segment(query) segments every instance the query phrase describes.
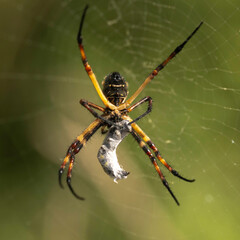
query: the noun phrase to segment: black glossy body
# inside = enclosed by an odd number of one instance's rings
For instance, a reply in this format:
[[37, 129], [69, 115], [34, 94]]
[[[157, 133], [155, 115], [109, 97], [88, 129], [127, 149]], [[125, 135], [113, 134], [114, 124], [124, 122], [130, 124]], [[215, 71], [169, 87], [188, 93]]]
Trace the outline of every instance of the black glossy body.
[[117, 72], [112, 72], [106, 76], [103, 82], [103, 92], [106, 97], [108, 100], [110, 102], [116, 106], [118, 106], [125, 101], [126, 98], [128, 94], [128, 85], [124, 78]]

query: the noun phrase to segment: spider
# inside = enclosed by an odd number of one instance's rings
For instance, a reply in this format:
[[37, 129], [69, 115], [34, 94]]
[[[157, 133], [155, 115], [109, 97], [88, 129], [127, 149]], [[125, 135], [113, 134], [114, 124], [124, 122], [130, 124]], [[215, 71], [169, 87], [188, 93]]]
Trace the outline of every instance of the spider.
[[[115, 126], [121, 121], [126, 120], [131, 127], [131, 134], [145, 153], [150, 159], [158, 174], [163, 184], [167, 189], [175, 201], [178, 206], [179, 202], [173, 193], [157, 162], [156, 158], [175, 176], [187, 182], [194, 182], [196, 179], [188, 179], [183, 177], [165, 161], [165, 159], [161, 156], [159, 151], [152, 141], [136, 123], [139, 120], [152, 111], [152, 98], [148, 96], [144, 98], [132, 105], [131, 104], [147, 85], [168, 63], [171, 59], [175, 57], [198, 30], [203, 23], [202, 21], [196, 28], [186, 39], [183, 43], [176, 47], [176, 49], [159, 65], [154, 69], [131, 97], [126, 100], [128, 93], [128, 85], [124, 78], [117, 72], [112, 72], [106, 76], [103, 82], [103, 89], [101, 89], [98, 82], [86, 57], [82, 41], [82, 30], [85, 17], [88, 7], [86, 4], [81, 19], [77, 39], [80, 50], [82, 61], [86, 71], [105, 107], [102, 107], [82, 99], [80, 100], [80, 104], [86, 108], [96, 119], [75, 139], [68, 149], [63, 162], [59, 170], [59, 185], [63, 188], [61, 177], [67, 164], [69, 163], [67, 175], [67, 185], [74, 196], [81, 200], [84, 200], [84, 198], [76, 194], [71, 185], [72, 170], [74, 165], [75, 156], [99, 128], [101, 128], [102, 135], [107, 132], [106, 128], [111, 128], [111, 126]], [[134, 120], [127, 115], [142, 104], [148, 102], [148, 106], [146, 111]], [[95, 109], [103, 113], [99, 115], [95, 110]]]

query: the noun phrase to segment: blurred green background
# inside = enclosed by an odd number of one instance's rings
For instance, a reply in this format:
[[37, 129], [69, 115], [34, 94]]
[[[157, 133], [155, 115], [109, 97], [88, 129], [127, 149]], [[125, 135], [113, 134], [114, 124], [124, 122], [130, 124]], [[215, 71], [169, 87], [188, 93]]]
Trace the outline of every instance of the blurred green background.
[[[77, 135], [95, 119], [78, 102], [82, 98], [102, 105], [82, 65], [76, 39], [81, 14], [86, 2], [81, 0], [56, 1], [2, 0], [0, 4], [0, 52], [1, 56], [0, 73], [0, 138], [1, 144], [0, 153], [1, 161], [0, 186], [1, 190], [0, 207], [0, 239], [60, 239], [162, 239], [166, 240], [173, 239], [187, 240], [194, 239], [240, 239], [239, 208], [240, 197], [239, 184], [240, 122], [240, 18], [239, 1], [184, 1], [180, 0], [126, 1], [90, 1], [83, 32], [85, 50], [89, 61], [100, 83], [106, 74], [112, 71], [119, 71], [129, 83], [129, 90], [132, 94], [151, 71], [180, 43], [185, 39], [203, 19], [204, 25], [176, 58], [148, 86], [138, 99], [150, 95], [154, 101], [153, 112], [139, 123], [159, 149], [167, 161], [171, 164], [185, 177], [196, 178], [196, 182], [190, 184], [177, 179], [161, 167], [181, 205], [177, 206], [162, 184], [149, 160], [131, 136], [127, 137], [118, 149], [119, 160], [124, 169], [131, 172], [128, 178], [116, 184], [103, 172], [96, 156], [104, 137], [98, 132], [77, 156], [72, 182], [75, 190], [87, 199], [83, 203], [73, 197], [67, 187], [60, 189], [57, 180], [58, 170], [68, 147]], [[137, 116], [145, 110], [146, 106], [140, 106], [131, 116]]]

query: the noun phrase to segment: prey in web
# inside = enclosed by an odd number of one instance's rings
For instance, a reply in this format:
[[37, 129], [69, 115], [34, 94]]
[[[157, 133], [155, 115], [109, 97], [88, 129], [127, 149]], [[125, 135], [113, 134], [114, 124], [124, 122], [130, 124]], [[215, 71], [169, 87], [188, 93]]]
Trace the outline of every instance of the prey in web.
[[116, 184], [119, 179], [123, 179], [126, 178], [129, 173], [123, 169], [122, 168], [119, 164], [117, 157], [116, 152], [118, 146], [121, 142], [131, 131], [131, 125], [129, 125], [129, 121], [125, 120], [121, 120], [123, 121], [118, 122], [110, 127], [106, 137], [105, 138], [101, 147], [98, 152], [97, 157], [100, 163], [104, 170], [110, 177], [114, 178], [114, 182], [116, 182]]

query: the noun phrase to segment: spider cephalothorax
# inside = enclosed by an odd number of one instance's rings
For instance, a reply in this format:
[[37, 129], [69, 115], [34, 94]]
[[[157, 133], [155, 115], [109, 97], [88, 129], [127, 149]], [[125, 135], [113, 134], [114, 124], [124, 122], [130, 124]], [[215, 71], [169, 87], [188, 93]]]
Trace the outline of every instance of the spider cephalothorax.
[[[113, 72], [106, 76], [105, 80], [103, 82], [103, 90], [101, 89], [93, 71], [87, 60], [82, 42], [82, 27], [88, 6], [86, 6], [81, 19], [79, 30], [77, 37], [78, 42], [84, 67], [105, 107], [102, 107], [82, 99], [79, 101], [96, 119], [76, 138], [69, 148], [59, 171], [59, 182], [61, 187], [63, 186], [61, 182], [61, 177], [67, 164], [69, 163], [67, 178], [67, 183], [72, 193], [78, 198], [82, 200], [84, 199], [76, 194], [71, 185], [72, 170], [75, 160], [75, 156], [98, 129], [102, 127], [102, 134], [107, 126], [110, 129], [99, 151], [98, 156], [100, 162], [106, 172], [116, 180], [125, 178], [128, 173], [121, 168], [117, 161], [115, 153], [118, 144], [122, 141], [126, 134], [130, 133], [151, 161], [162, 182], [176, 202], [179, 206], [179, 203], [172, 191], [158, 164], [157, 159], [175, 176], [187, 182], [193, 182], [195, 179], [187, 179], [183, 177], [164, 160], [159, 151], [152, 141], [136, 123], [139, 120], [152, 111], [152, 97], [145, 97], [136, 103], [132, 105], [131, 104], [147, 85], [168, 63], [168, 62], [178, 54], [197, 31], [203, 23], [201, 22], [195, 30], [187, 37], [185, 41], [181, 44], [160, 64], [154, 69], [131, 97], [126, 100], [128, 94], [127, 83], [121, 75], [117, 72]], [[133, 120], [127, 115], [136, 108], [147, 101], [149, 106], [145, 112]], [[103, 113], [100, 116], [95, 110], [95, 109]]]
[[122, 103], [123, 103], [126, 98], [128, 94], [128, 85], [124, 78], [117, 72], [113, 72], [107, 75], [102, 83], [103, 85], [103, 92], [109, 102], [110, 102], [116, 106], [118, 106]]

